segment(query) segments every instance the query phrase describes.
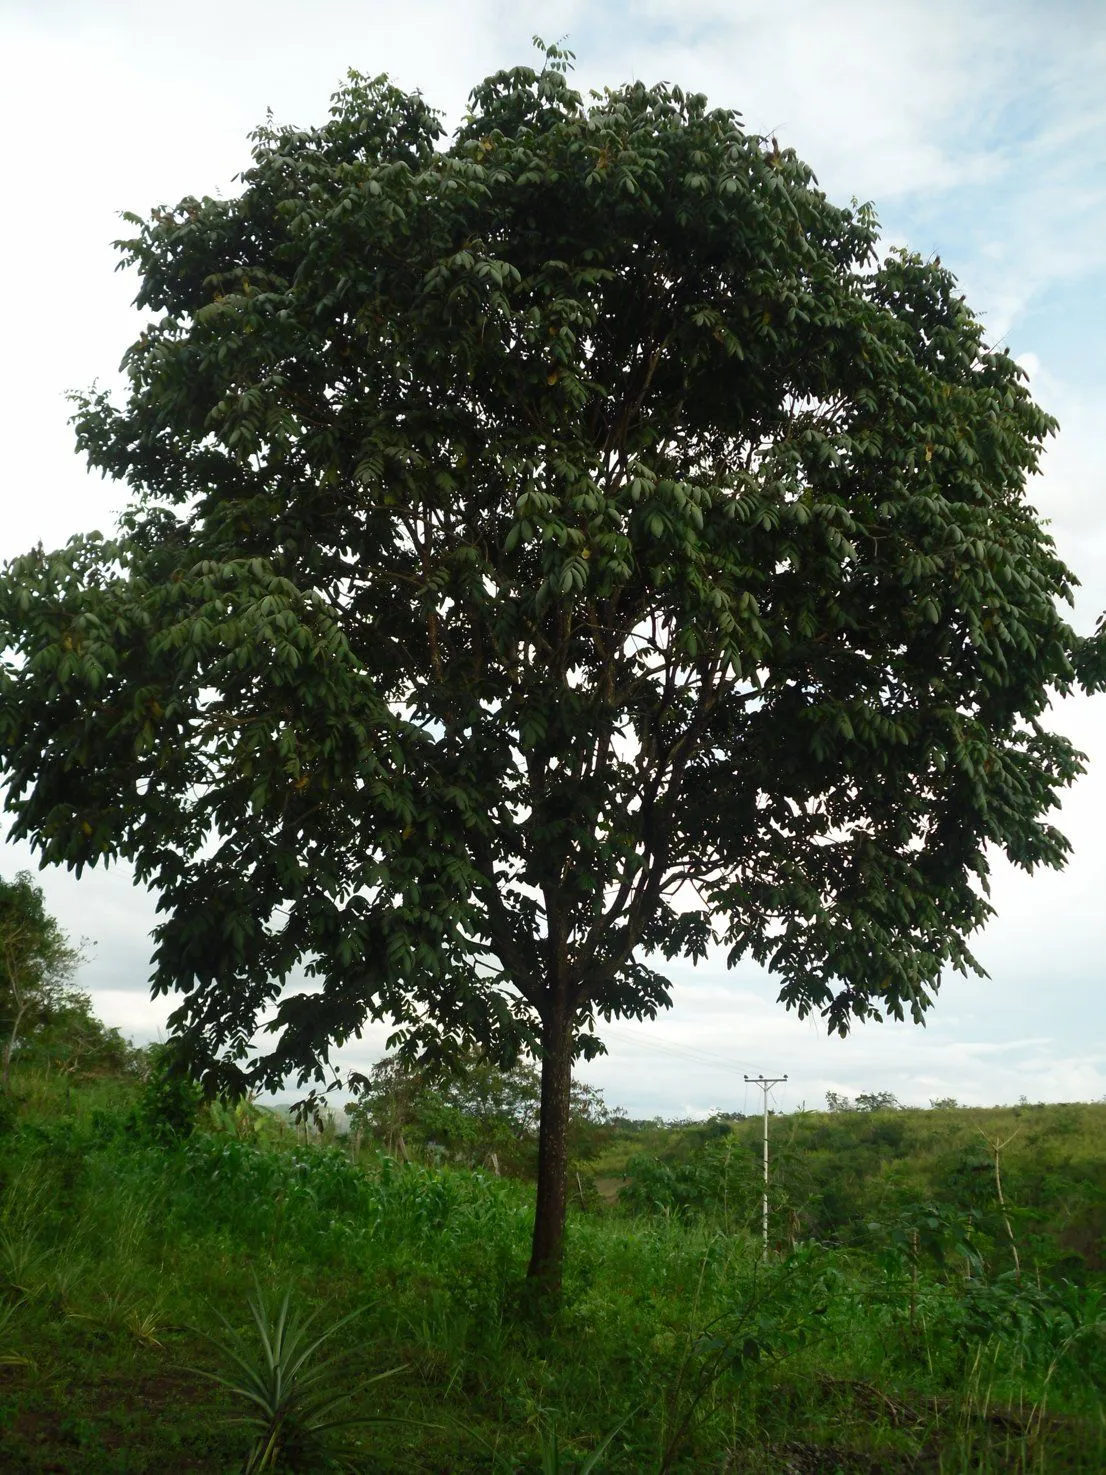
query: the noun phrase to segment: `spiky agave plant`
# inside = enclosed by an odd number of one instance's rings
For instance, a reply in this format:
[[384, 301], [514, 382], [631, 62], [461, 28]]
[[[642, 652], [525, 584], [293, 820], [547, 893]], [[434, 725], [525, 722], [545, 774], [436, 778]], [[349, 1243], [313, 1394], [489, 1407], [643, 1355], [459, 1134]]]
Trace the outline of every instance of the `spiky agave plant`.
[[[319, 1469], [321, 1464], [348, 1464], [353, 1451], [344, 1442], [339, 1432], [375, 1420], [379, 1415], [348, 1416], [339, 1412], [350, 1396], [349, 1384], [339, 1383], [338, 1370], [346, 1360], [342, 1353], [320, 1359], [318, 1353], [340, 1330], [364, 1312], [361, 1307], [313, 1335], [318, 1312], [303, 1313], [293, 1305], [291, 1289], [268, 1298], [255, 1279], [255, 1290], [248, 1303], [257, 1338], [239, 1333], [221, 1313], [215, 1312], [226, 1333], [221, 1337], [204, 1334], [234, 1365], [237, 1371], [228, 1376], [201, 1369], [195, 1370], [223, 1386], [248, 1406], [235, 1420], [253, 1430], [256, 1436], [244, 1468], [244, 1475], [260, 1475], [283, 1467]], [[382, 1380], [403, 1369], [399, 1366], [358, 1381], [359, 1389]]]
[[12, 1343], [9, 1329], [18, 1306], [22, 1304], [22, 1300], [14, 1302], [0, 1302], [0, 1367], [35, 1367], [33, 1359], [16, 1351]]

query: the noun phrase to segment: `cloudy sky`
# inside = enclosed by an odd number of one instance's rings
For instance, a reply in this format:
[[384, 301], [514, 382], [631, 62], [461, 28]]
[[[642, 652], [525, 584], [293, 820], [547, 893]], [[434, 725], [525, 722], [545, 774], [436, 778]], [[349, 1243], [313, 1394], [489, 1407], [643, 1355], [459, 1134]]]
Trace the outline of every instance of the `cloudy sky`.
[[[246, 136], [271, 107], [277, 122], [317, 123], [347, 68], [390, 76], [458, 120], [469, 88], [487, 72], [531, 59], [532, 32], [575, 49], [579, 87], [666, 79], [742, 112], [747, 127], [798, 149], [832, 198], [873, 200], [888, 244], [906, 243], [949, 264], [995, 343], [1003, 342], [1029, 371], [1036, 396], [1062, 423], [1032, 496], [1082, 583], [1074, 621], [1087, 632], [1106, 605], [1106, 94], [1106, 10], [1099, 0], [979, 0], [972, 6], [940, 0], [656, 0], [649, 4], [412, 0], [402, 7], [380, 0], [190, 0], [0, 0], [0, 114], [5, 138], [0, 445], [0, 559], [97, 527], [108, 531], [122, 500], [119, 488], [88, 477], [73, 453], [64, 391], [112, 381], [124, 347], [137, 333], [132, 280], [114, 272], [118, 213], [230, 189], [249, 156]], [[977, 944], [989, 981], [948, 980], [928, 1026], [866, 1025], [844, 1043], [782, 1011], [771, 979], [750, 966], [728, 974], [720, 962], [676, 971], [675, 1007], [663, 1021], [610, 1029], [610, 1055], [587, 1075], [635, 1116], [755, 1107], [743, 1074], [789, 1075], [773, 1099], [782, 1109], [821, 1105], [826, 1091], [890, 1090], [910, 1104], [949, 1094], [965, 1102], [1096, 1099], [1106, 1094], [1106, 1001], [1101, 984], [1106, 941], [1106, 699], [1063, 703], [1054, 719], [1089, 754], [1090, 772], [1069, 795], [1062, 822], [1076, 849], [1066, 872], [1027, 877], [996, 863], [992, 896], [999, 915]], [[168, 1009], [146, 997], [150, 900], [118, 870], [75, 879], [51, 872], [40, 877], [52, 909], [69, 933], [94, 943], [81, 978], [103, 1018], [142, 1039], [155, 1035]], [[0, 845], [0, 874], [35, 862], [23, 848]], [[352, 1054], [359, 1064], [380, 1054], [382, 1029]]]

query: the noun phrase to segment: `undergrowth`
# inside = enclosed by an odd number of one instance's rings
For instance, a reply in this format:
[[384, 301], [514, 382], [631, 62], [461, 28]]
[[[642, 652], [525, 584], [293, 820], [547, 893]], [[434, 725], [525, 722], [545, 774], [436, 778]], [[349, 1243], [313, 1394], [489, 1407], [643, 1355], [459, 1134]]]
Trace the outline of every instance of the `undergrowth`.
[[[0, 1465], [7, 1471], [240, 1471], [258, 1448], [258, 1429], [240, 1423], [241, 1366], [226, 1359], [256, 1337], [260, 1305], [325, 1332], [327, 1364], [310, 1389], [342, 1411], [344, 1468], [368, 1471], [870, 1472], [1095, 1471], [1105, 1468], [1106, 1294], [1097, 1275], [1013, 1270], [980, 1250], [950, 1208], [923, 1210], [844, 1246], [808, 1239], [763, 1262], [759, 1242], [721, 1213], [637, 1212], [606, 1206], [570, 1218], [565, 1306], [551, 1324], [534, 1325], [518, 1292], [526, 1262], [533, 1196], [528, 1186], [486, 1172], [432, 1167], [310, 1142], [276, 1125], [209, 1112], [203, 1129], [167, 1140], [148, 1131], [127, 1088], [108, 1082], [59, 1093], [25, 1082], [22, 1113], [0, 1142]], [[338, 1469], [338, 1453], [303, 1455], [289, 1439], [273, 1469]]]

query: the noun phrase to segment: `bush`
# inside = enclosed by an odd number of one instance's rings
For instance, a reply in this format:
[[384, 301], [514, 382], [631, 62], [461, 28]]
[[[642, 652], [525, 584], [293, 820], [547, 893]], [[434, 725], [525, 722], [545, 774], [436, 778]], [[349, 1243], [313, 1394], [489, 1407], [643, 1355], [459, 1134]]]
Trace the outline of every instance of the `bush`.
[[745, 1147], [729, 1132], [723, 1137], [713, 1137], [690, 1153], [684, 1161], [670, 1162], [648, 1154], [636, 1154], [627, 1163], [627, 1182], [620, 1194], [620, 1201], [636, 1213], [692, 1216], [719, 1220], [727, 1229], [746, 1224], [759, 1204], [760, 1182], [757, 1165]]
[[203, 1099], [202, 1089], [188, 1074], [183, 1058], [173, 1042], [150, 1046], [146, 1053], [147, 1067], [142, 1093], [133, 1113], [134, 1124], [141, 1133], [161, 1142], [178, 1141], [190, 1136], [196, 1125], [197, 1115]]

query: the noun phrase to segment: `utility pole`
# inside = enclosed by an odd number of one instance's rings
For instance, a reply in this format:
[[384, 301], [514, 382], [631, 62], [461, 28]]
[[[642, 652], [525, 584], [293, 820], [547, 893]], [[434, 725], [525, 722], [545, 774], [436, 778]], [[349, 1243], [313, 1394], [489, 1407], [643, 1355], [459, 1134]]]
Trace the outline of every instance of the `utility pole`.
[[767, 1260], [769, 1243], [768, 1214], [769, 1157], [768, 1140], [768, 1092], [771, 1086], [787, 1082], [787, 1074], [779, 1078], [768, 1078], [761, 1075], [756, 1077], [744, 1076], [745, 1082], [760, 1085], [764, 1095], [763, 1112], [763, 1194], [762, 1209], [763, 1255]]

